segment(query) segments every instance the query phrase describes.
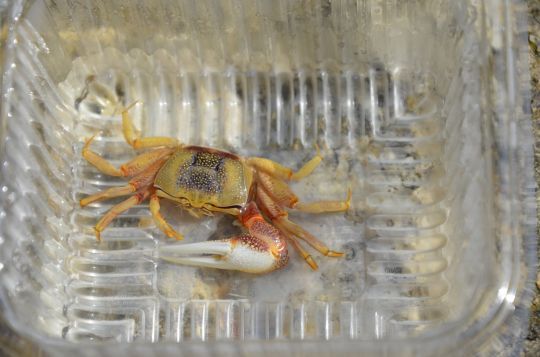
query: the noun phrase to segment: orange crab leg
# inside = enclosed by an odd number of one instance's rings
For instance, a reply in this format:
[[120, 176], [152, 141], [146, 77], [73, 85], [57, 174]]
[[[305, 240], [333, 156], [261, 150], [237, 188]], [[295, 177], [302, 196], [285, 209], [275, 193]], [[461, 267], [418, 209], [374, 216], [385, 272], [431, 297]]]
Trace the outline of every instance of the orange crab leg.
[[257, 182], [262, 186], [264, 190], [271, 198], [274, 202], [283, 207], [293, 208], [300, 211], [310, 213], [317, 213], [340, 212], [347, 211], [350, 207], [350, 201], [352, 196], [352, 192], [349, 188], [347, 199], [344, 201], [321, 201], [306, 203], [298, 202], [298, 197], [294, 194], [286, 183], [263, 172], [257, 172]]
[[94, 202], [111, 198], [125, 196], [133, 193], [137, 191], [137, 189], [133, 184], [129, 184], [124, 186], [111, 188], [86, 197], [80, 200], [80, 207], [84, 207]]
[[275, 177], [279, 178], [283, 180], [289, 180], [293, 173], [292, 169], [283, 166], [278, 163], [268, 159], [264, 158], [255, 157], [251, 157], [246, 160], [247, 165], [253, 167], [257, 171], [262, 171], [267, 173]]
[[174, 150], [170, 148], [163, 148], [143, 153], [126, 163], [120, 166], [120, 170], [96, 153], [90, 150], [89, 147], [95, 136], [95, 135], [88, 139], [85, 143], [82, 154], [84, 158], [101, 172], [110, 176], [123, 177], [131, 177], [140, 173], [146, 169], [154, 162], [171, 154]]
[[296, 210], [308, 213], [319, 213], [340, 212], [347, 211], [350, 207], [352, 193], [351, 189], [348, 190], [347, 199], [343, 201], [321, 201], [305, 203], [298, 201], [298, 197], [294, 194], [286, 183], [263, 172], [258, 171], [256, 177], [257, 177], [257, 181], [264, 190], [267, 195], [270, 196], [272, 201], [279, 206], [284, 207], [292, 208]]
[[141, 138], [134, 127], [134, 126], [128, 112], [132, 107], [138, 103], [138, 100], [133, 103], [125, 108], [122, 112], [122, 122], [123, 132], [125, 139], [133, 148], [137, 149], [157, 147], [163, 146], [170, 147], [175, 147], [180, 145], [178, 140], [173, 138], [167, 137], [147, 137]]
[[286, 236], [293, 236], [303, 240], [325, 256], [336, 257], [341, 257], [343, 253], [331, 250], [322, 242], [302, 228], [288, 219], [288, 214], [285, 210], [281, 209], [263, 189], [257, 187], [257, 201], [263, 211], [281, 231], [285, 233]]
[[80, 200], [81, 207], [87, 206], [89, 204], [98, 201], [116, 197], [128, 195], [135, 192], [144, 187], [152, 185], [155, 176], [161, 167], [165, 158], [163, 157], [153, 163], [144, 171], [140, 173], [127, 183], [129, 184], [127, 185], [119, 187], [114, 187], [97, 193], [86, 197]]
[[298, 202], [298, 198], [291, 190], [287, 184], [283, 181], [279, 179], [273, 177], [263, 172], [259, 171], [256, 175], [256, 179], [258, 184], [263, 187], [267, 194], [271, 196], [273, 201], [277, 203], [278, 205], [286, 207], [292, 207]]
[[319, 268], [317, 264], [310, 254], [306, 251], [294, 237], [290, 237], [289, 238], [287, 234], [284, 235], [288, 237], [288, 241], [293, 247], [302, 257], [311, 268], [311, 269], [315, 271]]
[[94, 139], [97, 134], [86, 140], [82, 152], [82, 156], [91, 164], [95, 167], [101, 172], [110, 176], [114, 176], [118, 177], [125, 176], [123, 172], [115, 167], [106, 160], [94, 152], [89, 149], [91, 143]]
[[340, 212], [346, 211], [350, 208], [350, 204], [352, 196], [352, 190], [350, 189], [348, 190], [347, 199], [344, 201], [320, 201], [307, 203], [299, 202], [292, 206], [295, 210], [310, 213], [317, 213]]
[[322, 160], [322, 157], [319, 152], [318, 147], [316, 156], [306, 163], [296, 172], [289, 168], [283, 166], [278, 163], [268, 159], [256, 157], [248, 158], [246, 161], [248, 165], [254, 168], [258, 171], [262, 171], [276, 178], [283, 180], [299, 180], [307, 176], [312, 173]]
[[139, 155], [125, 164], [121, 165], [120, 169], [124, 174], [124, 176], [130, 177], [138, 174], [149, 168], [152, 164], [158, 160], [162, 162], [174, 152], [174, 149], [170, 148], [161, 148], [146, 152]]
[[344, 255], [344, 253], [331, 250], [322, 242], [314, 236], [296, 224], [292, 222], [286, 218], [281, 217], [274, 222], [279, 229], [286, 231], [303, 240], [310, 245], [315, 249], [325, 256], [334, 257], [340, 257]]
[[[273, 221], [282, 217], [287, 218], [287, 212], [282, 209], [277, 203], [273, 201], [264, 190], [257, 186], [257, 203], [261, 208], [266, 215]], [[295, 237], [290, 234], [285, 230], [282, 230], [283, 235], [287, 238], [288, 241], [293, 247], [304, 259], [313, 270], [317, 270], [318, 268], [317, 264], [311, 256], [300, 244]]]
[[150, 199], [149, 207], [154, 220], [158, 228], [166, 234], [170, 238], [174, 238], [177, 240], [182, 240], [183, 236], [174, 230], [166, 221], [160, 212], [160, 207], [159, 198], [154, 192]]
[[321, 162], [322, 161], [322, 157], [319, 149], [317, 145], [316, 150], [317, 148], [317, 154], [301, 168], [290, 177], [291, 180], [299, 180], [311, 174]]
[[245, 208], [239, 218], [241, 223], [248, 229], [249, 234], [243, 234], [222, 240], [188, 244], [161, 246], [160, 251], [160, 257], [164, 260], [179, 264], [240, 271], [259, 274], [266, 273], [280, 268], [286, 265], [288, 261], [288, 252], [285, 238], [280, 231], [266, 221], [262, 216], [255, 203], [251, 202]]
[[94, 229], [96, 236], [96, 238], [99, 242], [101, 239], [101, 233], [111, 222], [116, 217], [123, 212], [145, 200], [149, 194], [149, 189], [144, 191], [140, 192], [135, 195], [130, 197], [126, 200], [114, 206], [99, 220]]

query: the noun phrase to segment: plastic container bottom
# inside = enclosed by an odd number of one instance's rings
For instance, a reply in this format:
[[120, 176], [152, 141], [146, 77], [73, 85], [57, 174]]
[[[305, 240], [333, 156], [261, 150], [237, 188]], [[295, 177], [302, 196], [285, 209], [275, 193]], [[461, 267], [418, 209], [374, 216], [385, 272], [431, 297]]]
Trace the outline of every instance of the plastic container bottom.
[[[0, 295], [5, 315], [16, 330], [37, 342], [47, 353], [71, 355], [213, 353], [225, 354], [290, 352], [312, 354], [348, 353], [417, 355], [490, 354], [507, 346], [520, 346], [535, 263], [535, 206], [531, 132], [527, 107], [527, 73], [520, 58], [521, 3], [509, 1], [308, 1], [90, 2], [54, 1], [15, 1], [3, 10], [5, 52], [2, 83], [0, 259]], [[325, 159], [312, 175], [291, 186], [302, 200], [341, 199], [352, 188], [352, 205], [348, 213], [317, 215], [290, 213], [294, 221], [346, 256], [338, 260], [313, 254], [320, 267], [315, 273], [293, 252], [288, 267], [264, 276], [175, 265], [159, 259], [158, 248], [171, 243], [153, 224], [146, 203], [132, 208], [115, 220], [97, 242], [91, 228], [116, 200], [80, 208], [77, 201], [87, 195], [123, 182], [100, 173], [80, 156], [84, 139], [98, 133], [91, 147], [116, 165], [136, 155], [122, 137], [120, 111], [135, 100], [142, 101], [129, 112], [144, 136], [169, 135], [189, 144], [219, 148], [245, 156], [263, 156], [295, 169], [310, 159], [318, 146]], [[197, 220], [173, 205], [163, 205], [167, 219], [191, 242], [227, 237], [237, 231], [233, 217], [218, 215]]]

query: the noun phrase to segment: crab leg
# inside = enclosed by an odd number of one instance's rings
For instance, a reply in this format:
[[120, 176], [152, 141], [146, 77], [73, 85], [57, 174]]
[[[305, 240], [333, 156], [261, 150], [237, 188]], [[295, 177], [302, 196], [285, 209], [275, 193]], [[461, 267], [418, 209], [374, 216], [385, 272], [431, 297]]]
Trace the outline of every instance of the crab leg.
[[119, 169], [115, 167], [109, 162], [96, 153], [89, 149], [91, 142], [95, 139], [95, 135], [86, 141], [82, 151], [82, 156], [102, 173], [112, 176], [121, 177], [131, 177], [140, 173], [149, 167], [152, 163], [169, 155], [174, 151], [170, 148], [163, 148], [143, 153], [126, 163], [121, 165]]
[[80, 200], [81, 207], [87, 206], [89, 204], [98, 201], [116, 197], [128, 195], [135, 192], [144, 187], [151, 185], [157, 172], [161, 168], [164, 158], [161, 158], [153, 163], [145, 170], [129, 181], [127, 185], [119, 187], [114, 187], [97, 193], [86, 197]]
[[95, 234], [98, 241], [101, 240], [100, 236], [102, 231], [110, 224], [113, 219], [123, 212], [145, 200], [149, 194], [149, 190], [145, 190], [130, 197], [126, 200], [112, 207], [98, 222], [94, 228]]
[[124, 176], [123, 172], [115, 167], [96, 153], [89, 149], [91, 143], [94, 139], [97, 134], [94, 135], [85, 142], [82, 152], [82, 156], [91, 164], [95, 167], [101, 172], [110, 176], [114, 176], [119, 177]]
[[331, 250], [324, 243], [298, 225], [283, 217], [281, 217], [275, 221], [273, 221], [276, 226], [282, 230], [287, 232], [303, 240], [310, 245], [315, 249], [325, 256], [334, 257], [340, 257], [344, 255], [344, 253]]
[[166, 221], [160, 212], [160, 208], [159, 197], [155, 193], [151, 195], [149, 207], [154, 220], [158, 228], [166, 234], [170, 238], [174, 238], [177, 240], [182, 240], [183, 236], [174, 230]]
[[284, 181], [273, 177], [263, 172], [257, 172], [257, 181], [263, 188], [266, 193], [270, 196], [272, 201], [283, 207], [293, 208], [300, 211], [310, 213], [341, 212], [349, 209], [352, 192], [349, 188], [347, 199], [344, 201], [321, 201], [306, 203], [298, 202], [298, 198]]
[[122, 112], [122, 119], [123, 133], [126, 140], [133, 148], [138, 149], [156, 147], [164, 146], [169, 147], [175, 147], [180, 145], [178, 140], [173, 138], [167, 137], [147, 137], [141, 138], [137, 132], [133, 124], [128, 112], [132, 107], [138, 103], [138, 100], [133, 103], [125, 108]]
[[299, 202], [292, 206], [296, 210], [309, 213], [317, 213], [340, 212], [346, 211], [350, 208], [350, 204], [352, 196], [352, 190], [350, 189], [348, 190], [347, 199], [344, 201], [323, 201], [311, 202], [307, 203]]
[[126, 163], [121, 165], [120, 169], [126, 177], [134, 176], [140, 173], [149, 168], [152, 164], [158, 160], [162, 162], [174, 152], [174, 149], [170, 148], [160, 148], [162, 149], [157, 149], [147, 152], [141, 154], [137, 156], [133, 159]]
[[285, 238], [280, 232], [263, 218], [254, 202], [248, 204], [239, 217], [240, 221], [248, 230], [250, 234], [243, 234], [222, 240], [201, 242], [199, 243], [163, 246], [160, 249], [160, 258], [178, 264], [241, 271], [249, 273], [265, 273], [284, 267], [288, 260], [288, 253]]
[[94, 202], [104, 200], [115, 197], [126, 196], [133, 193], [137, 191], [136, 187], [130, 183], [130, 184], [123, 186], [110, 188], [106, 190], [97, 193], [86, 197], [80, 200], [80, 207], [84, 207]]
[[264, 158], [254, 157], [246, 159], [246, 163], [257, 171], [262, 171], [267, 173], [275, 177], [279, 178], [283, 180], [289, 180], [293, 173], [292, 169], [285, 167], [278, 163], [268, 159]]
[[258, 187], [257, 190], [257, 201], [263, 211], [284, 234], [292, 239], [298, 238], [303, 240], [325, 256], [334, 257], [339, 257], [343, 256], [343, 253], [331, 250], [325, 244], [295, 223], [291, 222], [288, 218], [288, 213], [272, 200], [272, 199], [263, 189]]
[[286, 234], [284, 234], [288, 237], [288, 241], [293, 247], [302, 257], [306, 262], [312, 269], [312, 270], [316, 270], [318, 269], [318, 265], [317, 264], [310, 254], [306, 251], [294, 237], [290, 237]]
[[247, 159], [247, 164], [253, 167], [258, 171], [262, 171], [276, 178], [283, 180], [299, 180], [311, 174], [320, 163], [322, 158], [317, 147], [317, 154], [301, 168], [296, 172], [289, 168], [283, 166], [278, 163], [268, 159], [263, 158], [253, 157]]
[[298, 197], [294, 194], [286, 183], [282, 180], [275, 178], [270, 175], [263, 172], [259, 171], [256, 176], [257, 182], [263, 188], [266, 193], [272, 197], [272, 201], [276, 203], [281, 206], [288, 207], [293, 207], [298, 201]]
[[315, 169], [321, 162], [322, 161], [322, 157], [320, 154], [318, 147], [317, 148], [317, 153], [315, 157], [314, 157], [300, 168], [301, 169], [291, 175], [290, 180], [299, 180], [311, 174]]

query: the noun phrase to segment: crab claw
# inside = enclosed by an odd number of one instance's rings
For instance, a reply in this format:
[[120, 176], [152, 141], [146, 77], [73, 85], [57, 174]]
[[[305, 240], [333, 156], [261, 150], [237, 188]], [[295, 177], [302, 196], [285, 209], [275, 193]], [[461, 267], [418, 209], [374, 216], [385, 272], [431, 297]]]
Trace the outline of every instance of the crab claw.
[[276, 256], [266, 247], [262, 246], [260, 241], [256, 238], [248, 234], [246, 234], [222, 240], [208, 241], [197, 243], [168, 245], [160, 248], [160, 258], [166, 261], [177, 264], [239, 271], [258, 274], [266, 273], [277, 269], [280, 262], [276, 260]]
[[240, 216], [241, 223], [249, 230], [249, 234], [243, 234], [226, 239], [187, 244], [178, 244], [162, 246], [159, 250], [160, 258], [167, 261], [178, 264], [240, 271], [258, 274], [267, 273], [285, 266], [288, 261], [288, 254], [285, 240], [280, 231], [264, 220], [255, 204], [251, 202]]

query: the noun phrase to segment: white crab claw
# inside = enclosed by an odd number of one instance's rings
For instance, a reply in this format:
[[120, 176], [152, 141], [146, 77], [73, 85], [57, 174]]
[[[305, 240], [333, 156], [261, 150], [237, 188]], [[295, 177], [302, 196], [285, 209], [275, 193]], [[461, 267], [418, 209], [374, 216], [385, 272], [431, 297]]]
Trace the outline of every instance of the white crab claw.
[[270, 246], [264, 242], [248, 234], [242, 235], [223, 240], [207, 241], [198, 243], [165, 245], [159, 248], [159, 252], [160, 258], [166, 261], [177, 264], [239, 271], [258, 274], [263, 273], [267, 273], [285, 265], [287, 261], [287, 255], [282, 253], [276, 254]]

